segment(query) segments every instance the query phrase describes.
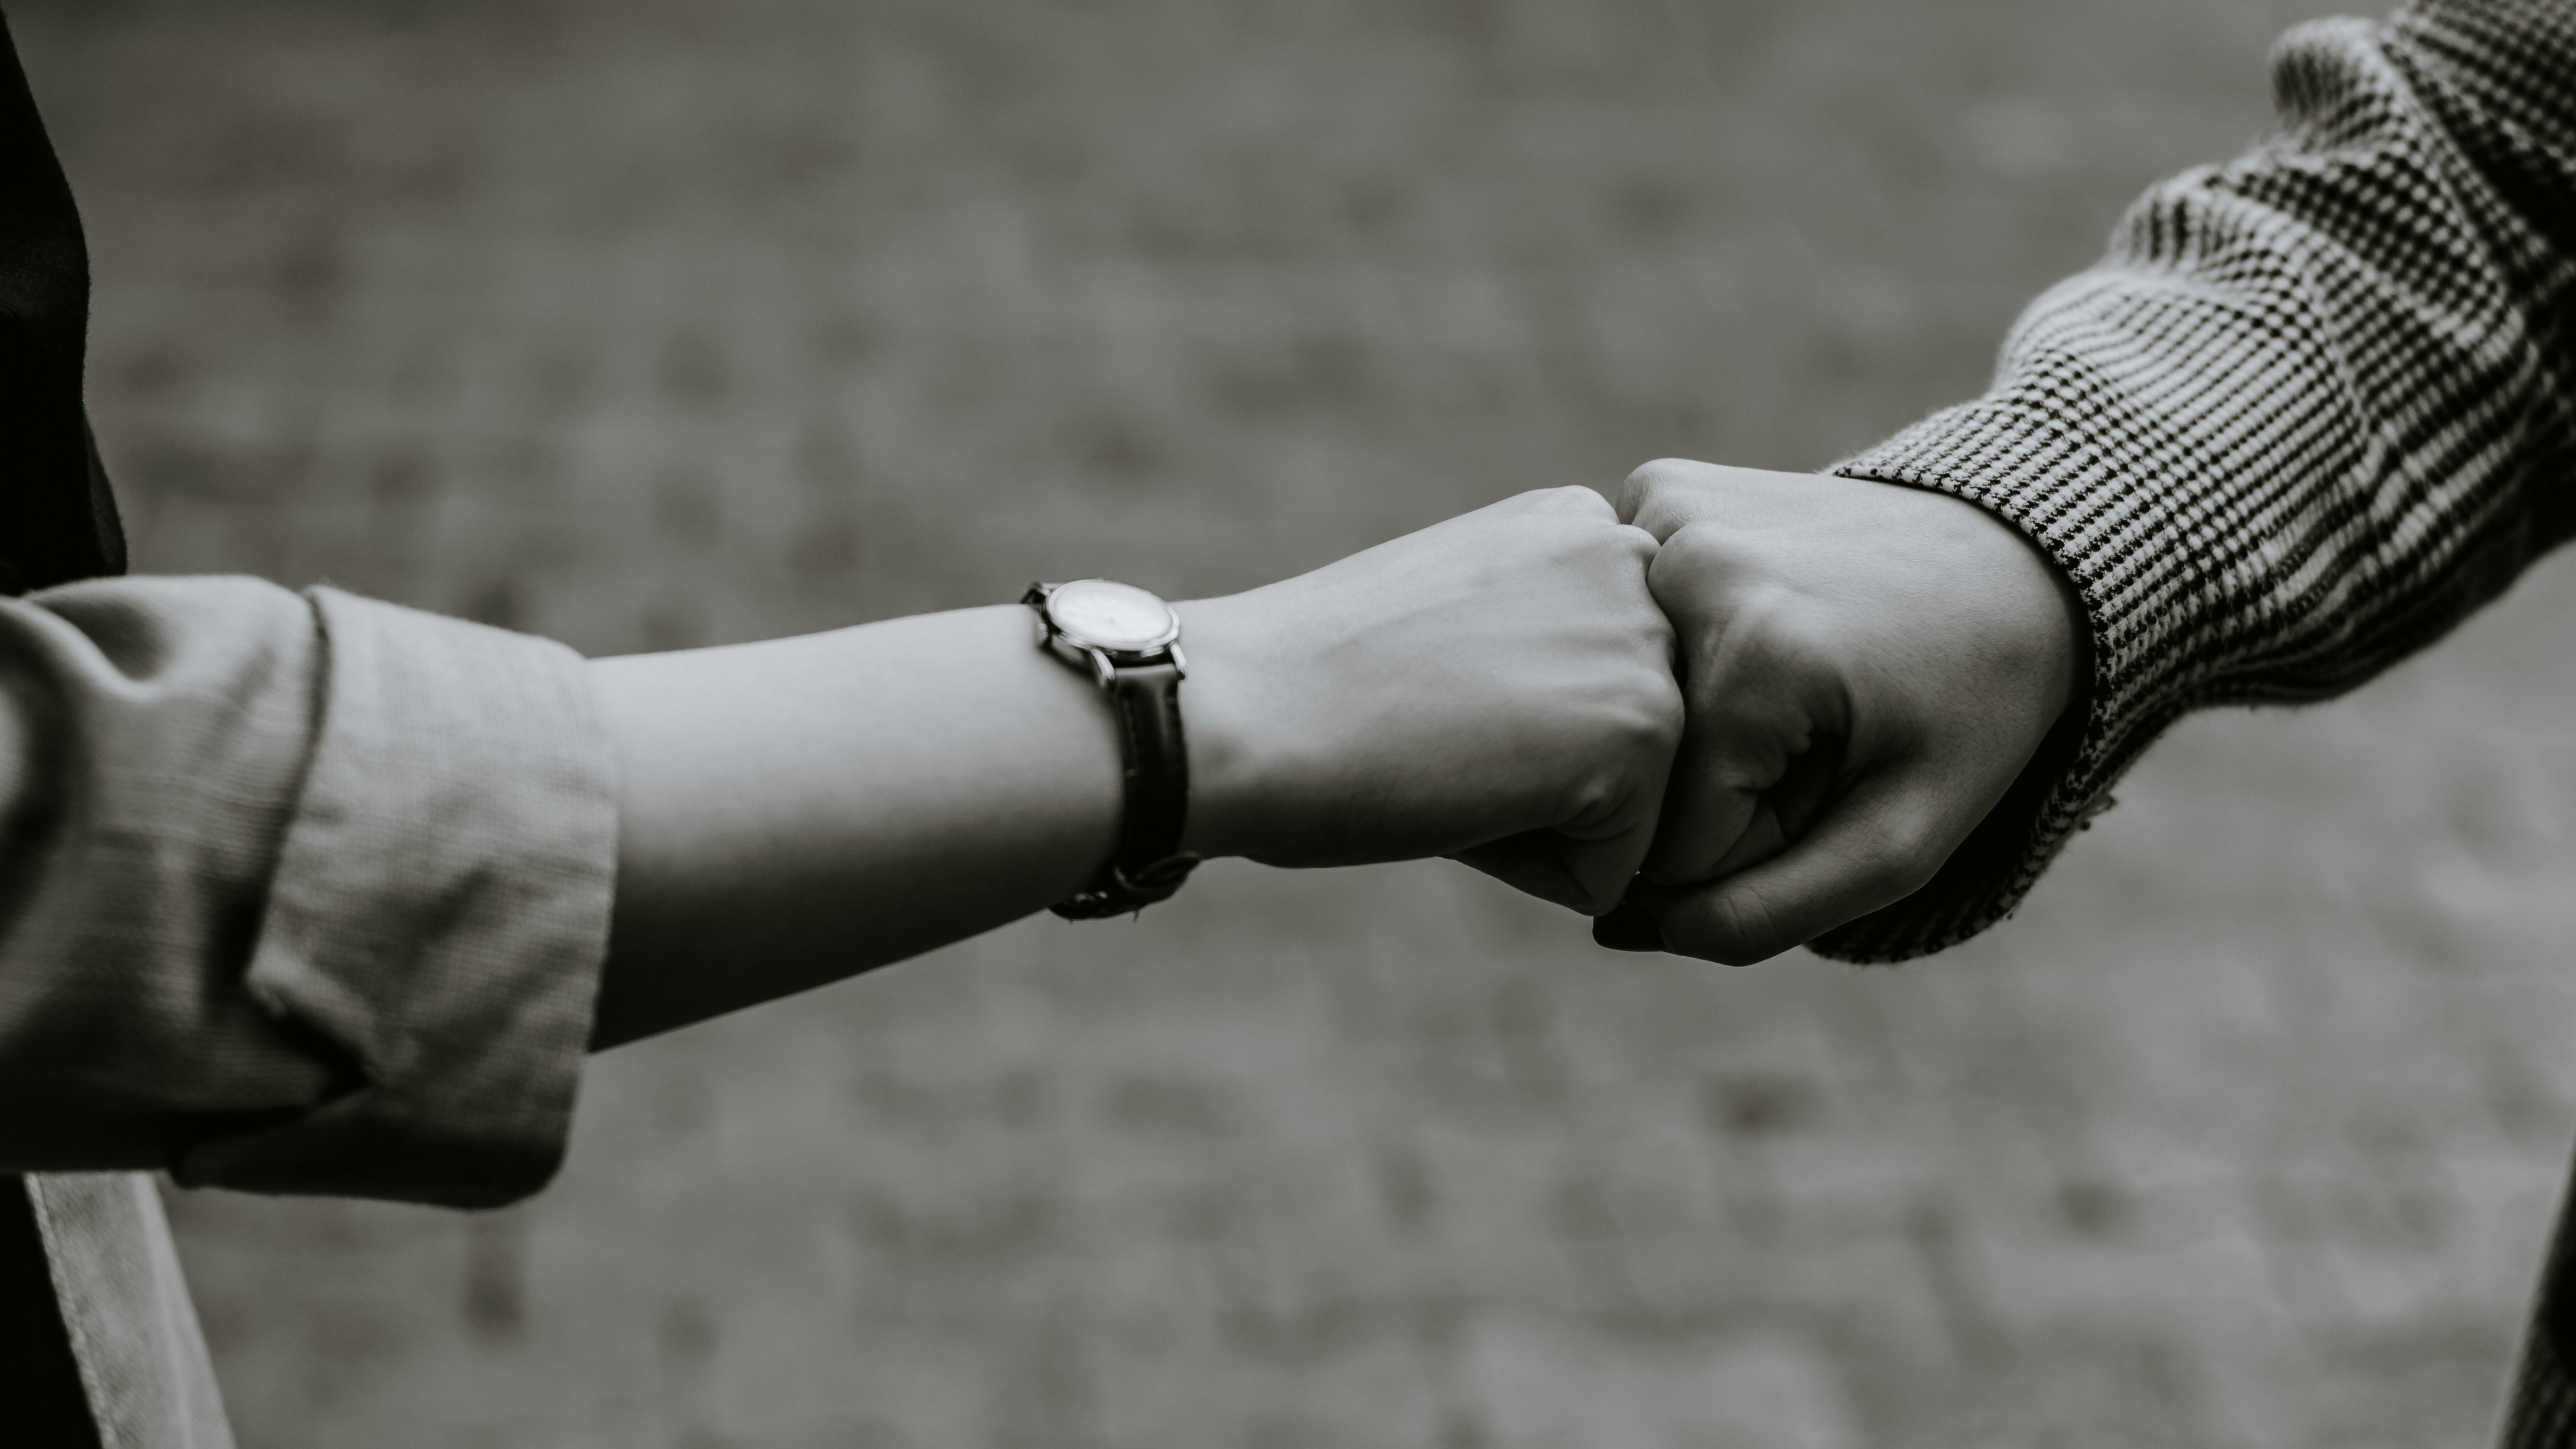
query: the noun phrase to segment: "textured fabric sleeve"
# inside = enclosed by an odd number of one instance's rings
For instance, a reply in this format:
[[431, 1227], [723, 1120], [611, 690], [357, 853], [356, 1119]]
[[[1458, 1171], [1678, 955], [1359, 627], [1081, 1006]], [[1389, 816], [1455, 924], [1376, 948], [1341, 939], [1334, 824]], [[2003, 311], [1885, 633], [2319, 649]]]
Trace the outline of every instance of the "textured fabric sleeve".
[[161, 1166], [189, 1184], [488, 1206], [532, 1192], [560, 1160], [605, 942], [614, 869], [615, 807], [606, 754], [579, 659], [556, 644], [317, 589], [301, 596], [250, 579], [132, 579], [79, 584], [0, 604], [0, 1169], [42, 1171]]
[[2547, 0], [2433, 0], [2381, 22], [2315, 21], [2284, 36], [2272, 61], [2281, 130], [2243, 158], [2161, 183], [2130, 209], [2101, 264], [2041, 296], [2014, 327], [1987, 395], [1931, 417], [1832, 471], [1944, 491], [1980, 504], [2021, 529], [2073, 579], [2091, 622], [2090, 692], [2004, 803], [1922, 892], [1819, 940], [1820, 953], [1852, 960], [1900, 960], [1958, 942], [2007, 914], [2137, 755], [2177, 716], [2204, 705], [2318, 700], [2350, 688], [2446, 631], [2506, 586], [2576, 521], [2569, 371], [2576, 347], [2576, 7]]

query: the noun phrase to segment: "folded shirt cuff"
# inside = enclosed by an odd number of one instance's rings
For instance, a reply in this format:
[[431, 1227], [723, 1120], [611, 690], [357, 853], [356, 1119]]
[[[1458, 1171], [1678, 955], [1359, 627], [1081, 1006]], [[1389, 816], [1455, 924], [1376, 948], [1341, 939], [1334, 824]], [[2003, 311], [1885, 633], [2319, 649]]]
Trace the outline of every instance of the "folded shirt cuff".
[[195, 1143], [172, 1165], [179, 1182], [257, 1191], [389, 1198], [470, 1207], [507, 1203], [544, 1185], [561, 1160], [606, 944], [614, 882], [617, 816], [610, 757], [580, 657], [553, 642], [323, 590], [311, 591], [328, 658], [313, 755], [284, 843], [246, 982], [251, 995], [343, 1063], [345, 1091], [279, 1125]]

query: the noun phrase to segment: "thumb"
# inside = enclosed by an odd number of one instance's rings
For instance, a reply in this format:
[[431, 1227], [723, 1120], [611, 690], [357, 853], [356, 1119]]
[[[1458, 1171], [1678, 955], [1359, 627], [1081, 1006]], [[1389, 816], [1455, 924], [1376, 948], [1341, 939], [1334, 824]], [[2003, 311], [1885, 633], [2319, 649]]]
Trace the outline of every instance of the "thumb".
[[1594, 911], [1592, 890], [1565, 863], [1560, 839], [1550, 830], [1532, 830], [1457, 852], [1452, 857], [1521, 891], [1578, 912], [1589, 914]]
[[1590, 916], [1612, 912], [1629, 892], [1654, 838], [1664, 792], [1663, 770], [1633, 780], [1620, 803], [1596, 821], [1580, 820], [1558, 827], [1523, 832], [1455, 853], [1452, 857], [1528, 893]]
[[1908, 771], [1858, 780], [1797, 840], [1778, 855], [1706, 884], [1640, 890], [1665, 950], [1739, 966], [1766, 959], [1912, 894], [1929, 882], [1967, 832], [1949, 820], [1925, 771]]

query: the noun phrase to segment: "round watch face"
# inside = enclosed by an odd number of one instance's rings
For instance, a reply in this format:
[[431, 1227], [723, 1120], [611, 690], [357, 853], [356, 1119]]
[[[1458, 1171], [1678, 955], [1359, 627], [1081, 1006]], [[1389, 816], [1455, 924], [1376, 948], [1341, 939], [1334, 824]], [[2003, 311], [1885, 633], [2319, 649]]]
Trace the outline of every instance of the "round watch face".
[[1058, 629], [1073, 643], [1114, 652], [1134, 653], [1157, 649], [1176, 640], [1179, 620], [1163, 600], [1146, 590], [1107, 580], [1092, 579], [1069, 582], [1057, 587], [1048, 598], [1046, 610]]

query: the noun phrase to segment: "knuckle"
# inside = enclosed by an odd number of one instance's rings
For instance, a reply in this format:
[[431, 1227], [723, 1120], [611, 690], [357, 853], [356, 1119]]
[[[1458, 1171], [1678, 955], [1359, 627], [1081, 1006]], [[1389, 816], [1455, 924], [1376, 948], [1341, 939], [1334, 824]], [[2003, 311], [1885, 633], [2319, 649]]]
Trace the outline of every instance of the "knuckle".
[[1664, 457], [1647, 461], [1632, 470], [1625, 481], [1628, 488], [1649, 491], [1680, 480], [1700, 465], [1689, 460], [1672, 457]]
[[1599, 767], [1585, 772], [1569, 783], [1559, 803], [1558, 814], [1560, 821], [1589, 824], [1609, 819], [1619, 814], [1633, 792], [1633, 783], [1623, 772], [1613, 768]]
[[1645, 791], [1668, 771], [1674, 753], [1683, 736], [1686, 713], [1679, 691], [1666, 680], [1659, 688], [1651, 683], [1633, 691], [1626, 701], [1606, 708], [1592, 746], [1595, 768], [1586, 772], [1576, 786], [1576, 814], [1589, 817]]
[[1692, 474], [1704, 466], [1684, 459], [1660, 458], [1645, 463], [1632, 470], [1623, 482], [1619, 497], [1619, 515], [1658, 534], [1666, 530], [1657, 527], [1657, 522], [1669, 522], [1681, 488]]
[[1751, 573], [1754, 561], [1741, 538], [1732, 531], [1723, 528], [1683, 526], [1664, 535], [1654, 556], [1653, 573], [1659, 580], [1703, 588], [1712, 581]]
[[1613, 523], [1608, 527], [1568, 537], [1565, 544], [1574, 566], [1581, 570], [1603, 604], [1622, 610], [1621, 626], [1643, 632], [1652, 629], [1663, 618], [1652, 589], [1651, 572], [1659, 548], [1652, 535], [1633, 527]]
[[1594, 823], [1631, 818], [1650, 800], [1658, 799], [1683, 734], [1685, 714], [1678, 690], [1667, 681], [1659, 688], [1650, 685], [1632, 691], [1624, 701], [1599, 704], [1582, 752], [1582, 765], [1565, 780], [1558, 811], [1559, 819]]
[[1725, 575], [1711, 566], [1707, 555], [1691, 536], [1692, 530], [1685, 528], [1667, 537], [1646, 565], [1645, 576], [1649, 592], [1659, 607], [1667, 611], [1686, 610], [1701, 612], [1715, 599], [1712, 590], [1722, 586]]
[[1901, 819], [1880, 822], [1866, 859], [1853, 871], [1857, 893], [1871, 900], [1870, 909], [1904, 899], [1930, 883], [1949, 854], [1937, 832], [1926, 822]]
[[1615, 600], [1619, 636], [1629, 641], [1633, 658], [1655, 661], [1659, 665], [1670, 658], [1676, 632], [1674, 621], [1656, 595], [1645, 570], [1632, 564], [1630, 570], [1613, 578], [1619, 594]]
[[1687, 701], [1657, 632], [1641, 625], [1638, 637], [1624, 639], [1624, 656], [1604, 670], [1593, 673], [1584, 692], [1604, 741], [1632, 752], [1658, 752], [1667, 755], [1682, 736], [1687, 714]]
[[1608, 534], [1630, 566], [1638, 568], [1641, 576], [1660, 552], [1661, 545], [1655, 535], [1644, 528], [1631, 524], [1619, 524]]
[[1728, 627], [1739, 647], [1768, 667], [1796, 672], [1819, 671], [1838, 676], [1847, 640], [1835, 621], [1821, 612], [1813, 598], [1776, 584], [1756, 583], [1738, 589], [1733, 595]]
[[1609, 501], [1593, 488], [1578, 484], [1569, 484], [1535, 491], [1533, 496], [1555, 509], [1603, 519], [1615, 519], [1615, 511]]

